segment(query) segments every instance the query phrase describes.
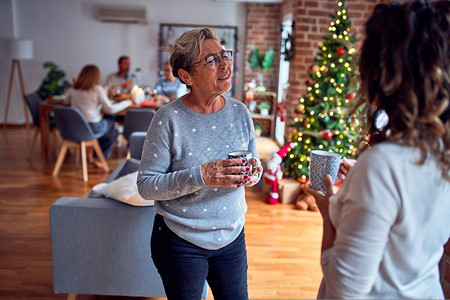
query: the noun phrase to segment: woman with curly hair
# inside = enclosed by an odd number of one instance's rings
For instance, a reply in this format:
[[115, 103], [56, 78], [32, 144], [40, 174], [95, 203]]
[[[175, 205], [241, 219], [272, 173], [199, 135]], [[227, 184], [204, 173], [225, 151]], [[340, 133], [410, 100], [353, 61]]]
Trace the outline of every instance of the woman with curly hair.
[[[449, 0], [431, 3], [424, 1], [413, 1], [403, 4], [378, 4], [366, 25], [366, 38], [362, 45], [359, 66], [361, 80], [359, 98], [356, 109], [364, 109], [366, 130], [370, 138], [357, 162], [346, 175], [343, 185], [337, 193], [333, 193], [331, 177], [327, 176], [327, 194], [308, 189], [315, 198], [323, 218], [322, 264], [323, 278], [318, 298], [411, 298], [432, 299], [443, 298], [439, 277], [438, 263], [443, 253], [443, 246], [450, 237], [450, 154], [449, 150], [450, 138], [449, 102], [450, 80], [450, 27]], [[377, 126], [377, 118], [382, 111], [386, 113], [388, 120], [384, 127]]]

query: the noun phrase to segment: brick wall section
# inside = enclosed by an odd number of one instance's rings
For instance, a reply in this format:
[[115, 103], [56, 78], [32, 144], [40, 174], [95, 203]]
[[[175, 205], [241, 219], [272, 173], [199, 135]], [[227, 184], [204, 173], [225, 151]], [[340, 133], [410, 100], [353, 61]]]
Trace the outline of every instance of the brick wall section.
[[[247, 16], [246, 25], [247, 29], [246, 36], [246, 44], [243, 58], [246, 62], [251, 49], [258, 48], [260, 51], [265, 52], [270, 48], [274, 49], [276, 54], [274, 64], [264, 75], [264, 85], [271, 91], [277, 91], [278, 85], [278, 76], [280, 49], [282, 13], [281, 15], [281, 4], [253, 3], [249, 3], [247, 6]], [[247, 62], [245, 64], [244, 77], [245, 83], [249, 82], [253, 78], [257, 80], [258, 76], [256, 72], [250, 68]]]
[[[295, 43], [295, 56], [291, 61], [289, 77], [290, 85], [287, 96], [288, 102], [287, 115], [292, 116], [300, 98], [306, 90], [307, 70], [312, 65], [319, 44], [322, 40], [323, 35], [327, 33], [329, 24], [331, 20], [329, 15], [334, 13], [338, 6], [338, 0], [283, 0], [283, 4], [263, 4], [259, 3], [247, 4], [247, 34], [244, 60], [246, 60], [251, 49], [257, 47], [265, 51], [272, 47], [277, 53], [277, 63], [265, 75], [265, 85], [273, 91], [277, 91], [279, 50], [280, 50], [280, 27], [284, 15], [292, 12], [295, 25], [294, 31]], [[376, 4], [389, 2], [385, 0], [347, 0], [346, 5], [348, 9], [348, 14], [352, 22], [352, 33], [356, 33], [359, 42], [363, 40], [364, 25]], [[246, 62], [244, 78], [246, 82], [258, 76], [251, 70]], [[361, 45], [357, 42], [356, 49]], [[288, 117], [287, 121], [288, 125], [290, 121]]]

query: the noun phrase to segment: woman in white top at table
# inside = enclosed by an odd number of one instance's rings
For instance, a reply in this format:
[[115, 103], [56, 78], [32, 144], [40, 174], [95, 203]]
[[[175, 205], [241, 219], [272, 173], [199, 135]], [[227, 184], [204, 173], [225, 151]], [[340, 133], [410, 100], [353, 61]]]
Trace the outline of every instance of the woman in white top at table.
[[118, 103], [112, 103], [106, 94], [104, 89], [101, 85], [101, 75], [97, 66], [93, 65], [85, 65], [82, 69], [71, 89], [67, 93], [65, 97], [66, 101], [73, 106], [79, 108], [95, 133], [103, 132], [104, 133], [98, 140], [105, 158], [109, 158], [111, 154], [114, 141], [116, 140], [118, 133], [114, 126], [114, 116], [103, 115], [103, 113], [112, 115], [127, 108], [132, 104], [132, 100], [125, 100]]

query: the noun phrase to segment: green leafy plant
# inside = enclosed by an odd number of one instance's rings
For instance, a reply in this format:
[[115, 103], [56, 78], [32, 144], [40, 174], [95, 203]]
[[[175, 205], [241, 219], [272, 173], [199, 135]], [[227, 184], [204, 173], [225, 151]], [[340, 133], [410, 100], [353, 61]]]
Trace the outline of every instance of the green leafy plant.
[[[250, 51], [250, 52], [247, 60], [251, 69], [259, 71], [258, 78], [259, 83], [259, 87], [264, 87], [263, 78], [264, 80], [264, 73], [270, 68], [271, 68], [274, 62], [275, 56], [275, 51], [272, 49], [270, 49], [264, 53], [263, 53], [258, 49], [256, 48]], [[265, 92], [265, 87], [264, 90]]]
[[45, 99], [51, 96], [56, 95], [63, 95], [67, 89], [71, 86], [69, 82], [64, 79], [65, 75], [65, 72], [59, 68], [59, 66], [52, 62], [45, 62], [43, 65], [44, 69], [48, 69], [47, 73], [36, 93], [40, 96], [41, 99]]
[[249, 53], [248, 60], [251, 69], [256, 70], [261, 70], [265, 72], [273, 65], [275, 56], [275, 52], [273, 49], [269, 49], [267, 52], [263, 53], [258, 49], [256, 48]]
[[255, 135], [258, 137], [260, 137], [262, 132], [262, 128], [259, 124], [255, 124], [254, 127]]
[[271, 104], [270, 106], [269, 102], [264, 101], [260, 103], [259, 102], [258, 106], [257, 106], [259, 110], [265, 109], [269, 109], [271, 108]]

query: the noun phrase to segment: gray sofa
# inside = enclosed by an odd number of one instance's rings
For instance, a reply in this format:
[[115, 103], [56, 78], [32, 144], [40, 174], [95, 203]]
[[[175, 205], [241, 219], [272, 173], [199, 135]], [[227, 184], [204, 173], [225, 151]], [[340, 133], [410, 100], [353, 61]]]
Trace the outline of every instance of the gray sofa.
[[[75, 299], [77, 294], [113, 295], [120, 296], [153, 297], [165, 297], [163, 284], [151, 258], [150, 241], [155, 213], [154, 206], [139, 207], [128, 205], [115, 200], [104, 198], [83, 198], [61, 197], [50, 207], [50, 218], [53, 268], [53, 288], [55, 293], [69, 293], [68, 299]], [[132, 158], [121, 163], [108, 178], [107, 182], [137, 170], [141, 152], [146, 133], [142, 132], [130, 138], [130, 150]], [[203, 298], [207, 297], [207, 286], [205, 282]]]

